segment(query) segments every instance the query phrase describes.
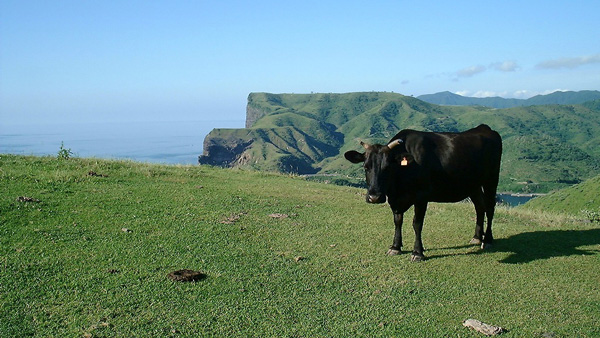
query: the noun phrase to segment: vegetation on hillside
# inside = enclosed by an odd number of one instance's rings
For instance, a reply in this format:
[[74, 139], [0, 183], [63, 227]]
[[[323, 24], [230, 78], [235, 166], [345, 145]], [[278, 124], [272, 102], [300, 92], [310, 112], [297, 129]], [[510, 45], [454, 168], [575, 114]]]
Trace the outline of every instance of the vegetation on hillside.
[[[399, 256], [385, 256], [394, 232], [390, 208], [365, 203], [362, 189], [309, 182], [299, 177], [253, 171], [222, 169], [206, 166], [171, 166], [91, 159], [0, 155], [0, 337], [465, 337], [482, 336], [462, 326], [462, 320], [473, 318], [508, 329], [501, 337], [600, 337], [598, 322], [600, 295], [598, 291], [600, 230], [596, 224], [575, 222], [572, 218], [534, 211], [499, 208], [494, 223], [495, 246], [488, 252], [467, 244], [474, 230], [474, 211], [471, 203], [430, 204], [423, 235], [428, 261], [411, 264], [409, 254], [414, 237], [410, 225], [412, 214], [406, 216], [404, 252]], [[179, 269], [201, 270], [208, 277], [192, 284], [171, 281], [166, 274]]]
[[[207, 136], [203, 163], [305, 174], [327, 174], [327, 180], [332, 180], [330, 175], [338, 174], [337, 182], [354, 182], [362, 179], [361, 168], [344, 161], [342, 154], [347, 150], [359, 148], [358, 139], [370, 142], [385, 143], [400, 130], [409, 128], [428, 131], [449, 132], [464, 131], [485, 122], [502, 135], [505, 144], [499, 191], [517, 192], [547, 192], [577, 183], [600, 173], [600, 111], [595, 104], [577, 105], [548, 105], [498, 109], [479, 107], [438, 106], [414, 98], [392, 93], [371, 92], [340, 94], [286, 94], [252, 93], [248, 99], [248, 128], [235, 131], [216, 129]], [[224, 161], [213, 160], [228, 155], [233, 157]], [[231, 146], [221, 147], [229, 142]]]
[[570, 187], [553, 192], [545, 196], [537, 197], [527, 203], [522, 207], [539, 210], [567, 213], [587, 220], [593, 222], [600, 222], [600, 176], [595, 177]]

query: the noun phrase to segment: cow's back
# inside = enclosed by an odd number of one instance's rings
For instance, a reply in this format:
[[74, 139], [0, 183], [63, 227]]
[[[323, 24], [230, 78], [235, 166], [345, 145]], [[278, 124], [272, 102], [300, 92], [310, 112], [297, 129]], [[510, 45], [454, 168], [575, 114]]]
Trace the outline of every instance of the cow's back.
[[482, 125], [461, 133], [439, 133], [408, 131], [403, 131], [397, 135], [406, 138], [406, 151], [412, 154], [419, 166], [419, 175], [423, 186], [420, 188], [432, 195], [430, 200], [443, 202], [459, 200], [468, 197], [473, 190], [485, 186], [497, 186], [499, 173], [502, 148], [502, 142], [499, 134], [486, 125]]

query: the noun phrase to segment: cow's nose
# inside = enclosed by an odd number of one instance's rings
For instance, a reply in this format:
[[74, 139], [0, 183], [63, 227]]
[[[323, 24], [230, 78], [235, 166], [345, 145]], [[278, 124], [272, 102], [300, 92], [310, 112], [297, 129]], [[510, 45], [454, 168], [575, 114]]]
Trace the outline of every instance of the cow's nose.
[[370, 203], [379, 203], [381, 198], [381, 195], [377, 195], [369, 194], [367, 196], [367, 201]]

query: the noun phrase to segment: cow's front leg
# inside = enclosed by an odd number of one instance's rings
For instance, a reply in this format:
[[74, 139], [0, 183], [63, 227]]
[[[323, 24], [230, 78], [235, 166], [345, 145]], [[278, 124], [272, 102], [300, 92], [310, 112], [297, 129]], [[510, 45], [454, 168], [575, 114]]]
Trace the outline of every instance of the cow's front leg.
[[415, 214], [413, 221], [413, 227], [415, 235], [415, 240], [414, 247], [413, 251], [411, 255], [411, 261], [421, 261], [425, 260], [423, 244], [422, 243], [422, 231], [424, 219], [427, 208], [427, 202], [419, 202], [414, 205]]
[[394, 219], [395, 231], [394, 238], [392, 246], [388, 249], [387, 255], [397, 255], [401, 253], [402, 243], [402, 231], [403, 217], [403, 213], [398, 213], [394, 212]]

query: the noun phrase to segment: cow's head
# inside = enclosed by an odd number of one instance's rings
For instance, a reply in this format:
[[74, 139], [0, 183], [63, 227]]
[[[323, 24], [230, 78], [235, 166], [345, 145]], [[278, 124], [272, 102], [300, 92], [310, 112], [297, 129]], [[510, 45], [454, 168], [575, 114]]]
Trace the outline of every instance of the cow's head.
[[347, 160], [353, 163], [363, 163], [366, 177], [367, 189], [366, 201], [369, 203], [382, 203], [386, 202], [386, 194], [389, 183], [389, 176], [390, 172], [398, 164], [396, 158], [391, 153], [391, 149], [404, 141], [398, 139], [392, 141], [387, 145], [374, 144], [372, 145], [360, 142], [365, 149], [365, 153], [360, 153], [354, 150], [346, 152], [344, 155]]

